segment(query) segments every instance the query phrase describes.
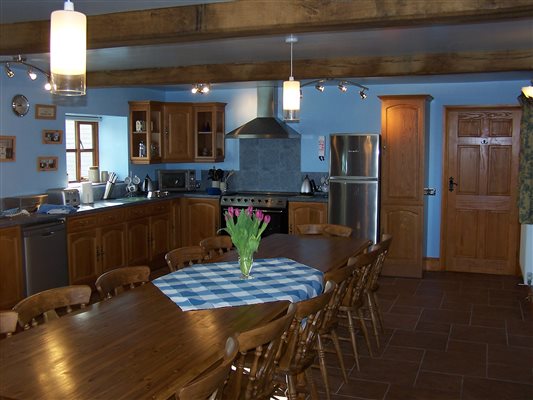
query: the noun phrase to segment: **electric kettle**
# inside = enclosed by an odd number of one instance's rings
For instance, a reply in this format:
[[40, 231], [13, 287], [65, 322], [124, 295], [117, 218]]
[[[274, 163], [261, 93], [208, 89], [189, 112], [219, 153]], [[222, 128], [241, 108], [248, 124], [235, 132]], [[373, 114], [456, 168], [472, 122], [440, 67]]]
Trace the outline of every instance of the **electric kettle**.
[[153, 183], [149, 175], [146, 175], [141, 188], [144, 193], [152, 192], [154, 190], [153, 185]]
[[306, 175], [302, 183], [300, 193], [303, 195], [313, 195], [313, 188], [311, 182], [311, 181], [308, 176], [309, 175]]

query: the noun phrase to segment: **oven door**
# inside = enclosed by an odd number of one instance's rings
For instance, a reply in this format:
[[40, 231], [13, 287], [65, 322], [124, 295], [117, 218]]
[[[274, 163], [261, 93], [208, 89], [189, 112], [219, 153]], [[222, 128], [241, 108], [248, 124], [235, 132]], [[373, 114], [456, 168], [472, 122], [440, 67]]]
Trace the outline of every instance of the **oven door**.
[[[271, 219], [265, 230], [261, 236], [264, 237], [276, 233], [288, 233], [288, 209], [271, 209], [257, 208], [253, 210], [258, 210], [262, 211], [264, 215], [269, 215]], [[224, 228], [226, 227], [226, 223], [224, 215], [230, 206], [221, 206], [221, 227]], [[223, 233], [227, 234], [224, 230]]]

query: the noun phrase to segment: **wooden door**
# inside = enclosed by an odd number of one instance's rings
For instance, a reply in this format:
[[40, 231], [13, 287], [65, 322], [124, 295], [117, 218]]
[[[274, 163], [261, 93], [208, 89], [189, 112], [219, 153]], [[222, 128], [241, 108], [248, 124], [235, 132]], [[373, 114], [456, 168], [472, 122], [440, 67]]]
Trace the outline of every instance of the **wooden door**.
[[0, 230], [0, 308], [5, 309], [9, 309], [24, 297], [24, 287], [23, 283], [21, 234], [20, 227], [11, 227]]
[[149, 218], [142, 218], [140, 219], [134, 220], [127, 222], [127, 233], [128, 265], [148, 265], [150, 257], [149, 236]]
[[518, 267], [519, 230], [517, 200], [519, 141], [521, 112], [519, 107], [469, 107], [461, 108], [451, 107], [446, 109], [446, 152], [444, 162], [444, 193], [443, 230], [441, 246], [444, 268], [451, 271], [462, 271], [498, 274], [516, 274]]
[[101, 270], [101, 273], [117, 268], [127, 266], [126, 249], [127, 249], [126, 230], [126, 224], [123, 223], [113, 225], [100, 228], [100, 239], [99, 254]]
[[171, 246], [171, 240], [172, 222], [170, 214], [162, 214], [150, 218], [150, 265], [152, 269], [157, 269], [165, 266], [165, 262], [164, 257], [167, 252], [172, 249]]
[[99, 261], [98, 234], [96, 229], [88, 229], [88, 230], [70, 233], [67, 236], [68, 250], [69, 276], [70, 284], [93, 284], [100, 274]]
[[183, 229], [182, 232], [182, 246], [198, 245], [201, 240], [208, 237], [216, 235], [217, 230], [220, 228], [220, 204], [218, 200], [192, 198], [187, 199], [183, 199], [182, 208], [182, 216], [181, 221]]
[[166, 103], [163, 108], [165, 125], [164, 132], [164, 138], [163, 161], [167, 162], [170, 161], [176, 162], [181, 161], [192, 161], [194, 157], [194, 147], [192, 127], [192, 107], [190, 104], [172, 103]]
[[426, 143], [429, 132], [429, 104], [432, 96], [380, 96], [382, 103], [382, 156], [380, 230], [382, 234], [387, 233], [392, 234], [393, 240], [383, 270], [384, 275], [415, 277], [422, 277], [424, 213], [424, 195]]
[[289, 202], [289, 233], [293, 234], [296, 233], [296, 226], [303, 224], [318, 224], [327, 223], [327, 203], [313, 202]]

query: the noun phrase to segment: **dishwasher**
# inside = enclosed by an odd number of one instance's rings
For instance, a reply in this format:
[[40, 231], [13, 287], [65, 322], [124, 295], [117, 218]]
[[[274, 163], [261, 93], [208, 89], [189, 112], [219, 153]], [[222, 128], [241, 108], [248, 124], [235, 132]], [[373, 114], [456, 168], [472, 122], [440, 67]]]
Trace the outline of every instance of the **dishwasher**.
[[69, 285], [66, 232], [64, 219], [59, 219], [51, 222], [47, 222], [26, 226], [22, 228], [24, 255], [25, 295], [28, 296], [44, 290]]

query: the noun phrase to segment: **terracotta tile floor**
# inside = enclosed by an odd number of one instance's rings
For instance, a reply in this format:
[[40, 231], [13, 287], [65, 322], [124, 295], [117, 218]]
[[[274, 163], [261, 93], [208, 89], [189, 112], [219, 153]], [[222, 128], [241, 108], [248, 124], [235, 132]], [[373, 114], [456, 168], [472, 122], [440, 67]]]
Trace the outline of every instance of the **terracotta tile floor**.
[[[356, 370], [348, 341], [342, 343], [349, 374], [348, 382], [344, 383], [335, 359], [331, 356], [328, 360], [330, 380], [334, 400], [365, 399], [394, 400], [533, 400], [533, 316], [531, 304], [523, 300], [527, 295], [527, 287], [517, 286], [519, 278], [504, 276], [441, 272], [427, 272], [422, 279], [382, 278], [378, 294], [385, 319], [386, 331], [381, 340], [381, 348], [377, 351], [374, 344], [374, 357], [369, 357], [363, 338], [359, 335], [360, 371]], [[316, 368], [316, 381], [322, 391], [320, 375]]]

